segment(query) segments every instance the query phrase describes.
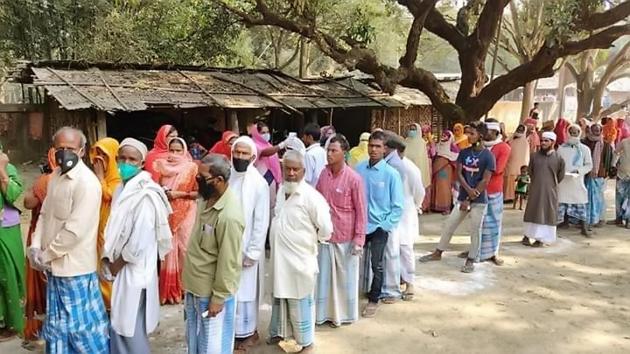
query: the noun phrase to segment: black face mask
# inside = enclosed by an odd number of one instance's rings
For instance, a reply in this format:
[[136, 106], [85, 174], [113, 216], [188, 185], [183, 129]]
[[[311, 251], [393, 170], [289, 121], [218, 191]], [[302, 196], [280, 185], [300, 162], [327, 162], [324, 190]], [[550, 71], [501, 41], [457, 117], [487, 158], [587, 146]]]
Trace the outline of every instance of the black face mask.
[[232, 162], [234, 169], [238, 172], [245, 172], [247, 169], [250, 163], [250, 161], [248, 160], [237, 158], [232, 158]]
[[203, 199], [206, 200], [210, 199], [215, 192], [216, 191], [214, 186], [206, 181], [206, 179], [201, 176], [197, 176], [198, 190]]
[[61, 174], [65, 174], [77, 165], [79, 160], [79, 156], [75, 152], [71, 150], [64, 150], [60, 149], [55, 152], [55, 159], [57, 164], [61, 169]]

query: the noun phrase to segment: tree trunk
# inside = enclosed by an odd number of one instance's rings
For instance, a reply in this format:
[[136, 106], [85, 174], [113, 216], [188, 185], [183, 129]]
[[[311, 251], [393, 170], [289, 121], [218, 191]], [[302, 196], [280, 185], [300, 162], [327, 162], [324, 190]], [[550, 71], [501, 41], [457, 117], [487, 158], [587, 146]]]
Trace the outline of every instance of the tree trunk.
[[587, 116], [591, 109], [592, 104], [593, 100], [593, 94], [592, 89], [588, 88], [584, 88], [582, 89], [578, 89], [577, 96], [577, 107], [576, 120]]
[[558, 86], [556, 92], [556, 98], [558, 113], [558, 118], [562, 118], [564, 114], [565, 87], [567, 82], [568, 70], [564, 64], [558, 71]]
[[307, 67], [308, 59], [307, 54], [308, 56], [306, 45], [306, 40], [302, 37], [299, 44], [300, 46], [299, 69], [299, 77], [304, 79], [307, 75]]
[[[523, 88], [523, 94], [520, 121], [523, 122], [529, 117], [529, 111], [533, 105], [535, 90], [535, 81], [529, 81]], [[540, 116], [539, 119], [543, 119]]]

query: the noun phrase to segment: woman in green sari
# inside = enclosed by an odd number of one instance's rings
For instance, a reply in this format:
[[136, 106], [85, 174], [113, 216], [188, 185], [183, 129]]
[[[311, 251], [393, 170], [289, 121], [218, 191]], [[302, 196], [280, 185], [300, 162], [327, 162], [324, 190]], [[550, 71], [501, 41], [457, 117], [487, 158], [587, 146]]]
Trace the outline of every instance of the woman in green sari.
[[24, 278], [25, 262], [20, 225], [20, 211], [13, 205], [23, 191], [22, 181], [15, 167], [9, 163], [9, 158], [3, 151], [0, 144], [0, 342], [10, 339], [18, 333], [22, 332], [24, 324], [23, 302], [25, 294], [25, 282]]

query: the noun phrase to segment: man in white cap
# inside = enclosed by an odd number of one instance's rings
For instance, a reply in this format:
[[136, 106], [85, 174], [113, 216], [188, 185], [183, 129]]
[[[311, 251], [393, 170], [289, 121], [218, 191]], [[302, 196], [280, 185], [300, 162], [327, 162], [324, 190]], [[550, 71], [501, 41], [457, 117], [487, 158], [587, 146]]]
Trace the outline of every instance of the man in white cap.
[[[554, 150], [556, 135], [552, 132], [544, 132], [542, 136], [540, 150], [532, 155], [529, 164], [529, 173], [531, 177], [531, 183], [529, 187], [528, 200], [524, 216], [524, 237], [522, 241], [524, 245], [538, 247], [555, 242], [556, 238], [556, 227], [558, 211], [558, 186], [565, 176], [565, 162]], [[536, 240], [532, 246], [530, 239]]]
[[156, 329], [159, 321], [158, 274], [157, 267], [158, 255], [162, 260], [171, 248], [171, 232], [168, 222], [171, 207], [163, 189], [153, 181], [150, 174], [142, 170], [147, 152], [147, 147], [141, 142], [132, 138], [126, 138], [120, 144], [117, 161], [123, 183], [114, 193], [111, 212], [105, 231], [105, 243], [102, 261], [102, 276], [113, 282], [110, 340], [110, 353], [116, 354], [135, 353], [141, 354], [150, 353], [148, 335]]
[[240, 200], [242, 207], [245, 224], [242, 242], [242, 268], [237, 297], [235, 335], [237, 343], [235, 353], [243, 353], [256, 344], [259, 338], [257, 330], [257, 322], [260, 302], [264, 293], [264, 249], [269, 223], [269, 188], [264, 178], [254, 166], [257, 156], [256, 146], [251, 138], [244, 135], [235, 140], [232, 146], [232, 167], [229, 182], [230, 188]]
[[591, 172], [593, 165], [590, 150], [587, 146], [581, 143], [582, 130], [578, 124], [573, 124], [568, 127], [568, 138], [565, 143], [558, 147], [558, 155], [564, 160], [566, 168], [566, 173], [564, 179], [560, 182], [558, 195], [559, 199], [558, 222], [560, 228], [568, 227], [572, 217], [578, 222], [581, 228], [581, 233], [586, 237], [591, 237], [591, 233], [588, 229], [587, 213], [588, 193], [585, 183], [585, 176]]

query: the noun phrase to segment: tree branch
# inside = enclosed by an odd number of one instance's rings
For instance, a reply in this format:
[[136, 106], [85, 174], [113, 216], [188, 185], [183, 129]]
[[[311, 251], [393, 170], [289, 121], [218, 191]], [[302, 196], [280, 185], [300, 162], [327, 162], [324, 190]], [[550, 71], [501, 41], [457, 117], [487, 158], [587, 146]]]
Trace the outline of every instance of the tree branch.
[[465, 36], [459, 32], [455, 26], [449, 23], [437, 9], [433, 8], [429, 13], [424, 24], [426, 29], [449, 43], [456, 51], [460, 53], [468, 47]]
[[626, 106], [630, 105], [630, 99], [627, 99], [619, 103], [615, 103], [613, 104], [605, 110], [601, 112], [600, 117], [605, 117], [617, 112], [624, 108]]
[[488, 47], [491, 42], [491, 39], [495, 36], [499, 21], [498, 21], [501, 16], [503, 16], [503, 11], [505, 7], [511, 0], [487, 0], [480, 15], [475, 29], [469, 37], [476, 39], [475, 44], [478, 48], [478, 50], [483, 51]]
[[606, 27], [627, 19], [630, 15], [630, 1], [624, 1], [624, 2], [606, 11], [599, 13], [591, 14], [588, 18], [584, 19], [576, 24], [576, 28], [587, 31], [591, 31]]
[[[407, 38], [406, 51], [404, 56], [399, 60], [402, 67], [410, 68], [414, 66], [417, 57], [421, 34], [424, 27], [424, 24], [429, 13], [435, 6], [437, 0], [426, 0], [422, 1], [415, 1], [414, 4], [421, 9], [413, 12], [414, 16], [414, 19]], [[412, 6], [411, 4], [407, 6]]]
[[567, 61], [565, 64], [567, 68], [573, 77], [575, 81], [577, 81], [580, 75], [579, 74], [575, 67], [571, 62]]

